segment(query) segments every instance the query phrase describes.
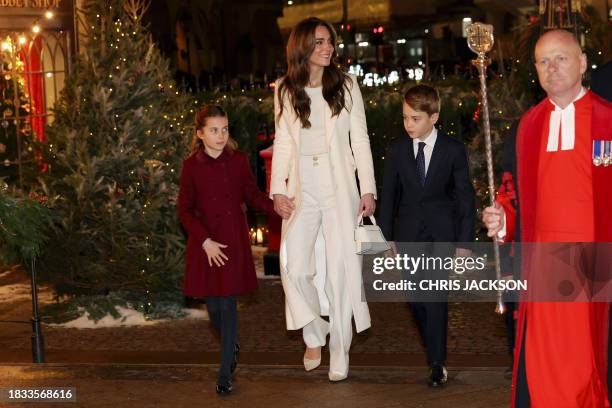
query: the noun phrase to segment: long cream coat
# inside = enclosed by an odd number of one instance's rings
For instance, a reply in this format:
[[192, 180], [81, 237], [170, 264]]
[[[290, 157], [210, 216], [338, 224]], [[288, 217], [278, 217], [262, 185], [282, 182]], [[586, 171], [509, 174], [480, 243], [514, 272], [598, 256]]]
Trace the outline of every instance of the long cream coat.
[[[329, 149], [333, 185], [336, 192], [337, 212], [336, 218], [344, 238], [340, 244], [345, 262], [346, 286], [349, 292], [357, 333], [370, 327], [370, 317], [367, 304], [363, 299], [363, 287], [361, 271], [362, 257], [356, 254], [354, 235], [360, 198], [355, 175], [356, 170], [359, 178], [361, 196], [372, 192], [376, 198], [376, 189], [373, 164], [362, 96], [355, 77], [351, 75], [352, 83], [348, 85], [352, 92], [346, 94], [348, 111], [344, 109], [339, 116], [333, 116], [329, 107], [326, 103], [326, 137]], [[299, 169], [299, 139], [301, 124], [285, 95], [283, 102], [284, 107], [282, 117], [278, 118], [279, 106], [277, 95], [279, 80], [276, 84], [274, 101], [275, 105], [276, 130], [273, 155], [270, 194], [284, 194], [290, 197], [295, 197], [295, 210], [289, 220], [283, 220], [281, 235], [280, 258], [281, 277], [286, 299], [286, 313], [287, 329], [292, 330], [300, 329], [316, 318], [297, 290], [292, 279], [291, 271], [287, 271], [286, 238], [290, 233], [293, 221], [301, 208], [301, 193]], [[320, 231], [315, 246], [316, 270], [315, 284], [318, 290], [322, 313], [327, 315], [328, 303], [323, 289], [325, 280], [325, 247], [322, 234]]]

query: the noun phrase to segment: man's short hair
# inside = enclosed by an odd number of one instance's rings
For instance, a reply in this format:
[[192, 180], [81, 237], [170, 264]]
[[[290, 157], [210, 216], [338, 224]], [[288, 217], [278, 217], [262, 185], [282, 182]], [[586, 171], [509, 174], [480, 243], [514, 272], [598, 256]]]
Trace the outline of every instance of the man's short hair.
[[404, 95], [404, 102], [410, 106], [414, 110], [425, 112], [430, 116], [440, 111], [440, 98], [436, 89], [430, 86], [421, 84], [409, 88]]

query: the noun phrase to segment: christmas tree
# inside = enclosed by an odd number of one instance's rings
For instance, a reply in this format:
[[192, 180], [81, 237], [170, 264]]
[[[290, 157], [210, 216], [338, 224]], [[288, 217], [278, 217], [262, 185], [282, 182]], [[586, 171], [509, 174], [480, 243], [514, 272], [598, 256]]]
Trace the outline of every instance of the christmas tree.
[[11, 38], [2, 39], [2, 45], [0, 49], [0, 176], [7, 184], [15, 186], [20, 184], [23, 179], [24, 163], [32, 163], [34, 149], [32, 137], [32, 128], [28, 122], [29, 104], [25, 91], [25, 79], [19, 73], [23, 71], [23, 63], [18, 54], [19, 50]]
[[86, 34], [79, 58], [54, 109], [55, 121], [47, 130], [48, 142], [45, 152], [50, 169], [39, 179], [51, 206], [62, 216], [40, 263], [42, 277], [53, 284], [58, 295], [69, 295], [71, 306], [84, 306], [93, 317], [101, 317], [107, 312], [115, 314], [114, 305], [127, 304], [153, 317], [175, 313], [182, 300], [181, 291], [184, 238], [176, 213], [176, 199], [181, 161], [187, 153], [192, 133], [193, 101], [175, 88], [167, 60], [162, 57], [141, 19], [149, 3], [142, 0], [90, 0], [85, 2], [82, 13]]

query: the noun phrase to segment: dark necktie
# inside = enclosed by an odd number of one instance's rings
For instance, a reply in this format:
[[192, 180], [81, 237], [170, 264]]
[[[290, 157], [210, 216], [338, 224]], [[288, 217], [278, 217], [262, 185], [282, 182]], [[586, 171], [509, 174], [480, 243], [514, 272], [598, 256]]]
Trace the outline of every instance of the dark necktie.
[[424, 186], [425, 182], [426, 175], [425, 166], [425, 160], [424, 151], [425, 143], [423, 142], [419, 142], [418, 147], [418, 152], [416, 157], [417, 167], [417, 172], [421, 185]]

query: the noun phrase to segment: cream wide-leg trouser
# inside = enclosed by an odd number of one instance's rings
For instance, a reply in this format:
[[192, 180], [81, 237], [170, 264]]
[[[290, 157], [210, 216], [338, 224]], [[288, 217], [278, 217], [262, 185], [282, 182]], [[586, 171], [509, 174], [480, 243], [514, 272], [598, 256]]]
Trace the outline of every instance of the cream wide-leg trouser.
[[[342, 238], [336, 217], [336, 199], [330, 169], [329, 154], [308, 156], [301, 155], [299, 169], [302, 193], [301, 207], [295, 217], [290, 233], [286, 238], [287, 268], [288, 275], [316, 317], [313, 321], [303, 327], [303, 338], [307, 347], [313, 348], [325, 345], [327, 333], [330, 332], [330, 373], [346, 376], [348, 372], [349, 359], [348, 355], [352, 337], [352, 309], [345, 281], [345, 268], [342, 256]], [[321, 228], [325, 244], [326, 268], [325, 292], [329, 302], [329, 323], [320, 317], [321, 311], [318, 294], [313, 280], [315, 275], [315, 241]]]

